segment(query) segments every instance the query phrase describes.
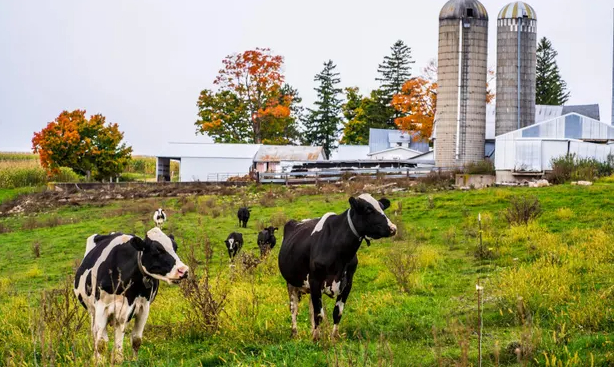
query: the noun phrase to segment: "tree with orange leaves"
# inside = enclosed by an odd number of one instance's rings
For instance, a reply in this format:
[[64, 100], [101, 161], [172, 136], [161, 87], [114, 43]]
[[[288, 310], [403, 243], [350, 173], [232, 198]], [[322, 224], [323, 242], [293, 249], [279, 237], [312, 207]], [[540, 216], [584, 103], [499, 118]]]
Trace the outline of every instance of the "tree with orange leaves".
[[437, 98], [436, 91], [438, 85], [420, 77], [415, 77], [404, 83], [401, 93], [394, 95], [391, 103], [393, 107], [404, 115], [395, 119], [395, 123], [400, 130], [406, 131], [419, 134], [423, 140], [428, 140], [432, 133]]
[[238, 54], [227, 56], [223, 61], [224, 66], [219, 72], [213, 83], [218, 86], [218, 91], [202, 90], [197, 104], [199, 111], [199, 119], [195, 124], [199, 132], [208, 134], [217, 142], [287, 144], [297, 136], [286, 136], [284, 132], [295, 131], [296, 120], [292, 115], [293, 107], [298, 97], [296, 91], [284, 86], [284, 77], [282, 73], [283, 57], [271, 54], [269, 49], [258, 48]]
[[32, 141], [32, 148], [34, 152], [39, 154], [41, 164], [49, 175], [59, 172], [60, 167], [69, 167], [79, 174], [99, 180], [117, 177], [124, 169], [131, 157], [132, 148], [123, 143], [123, 133], [119, 131], [118, 124], [107, 124], [105, 117], [100, 114], [93, 115], [87, 120], [85, 110], [76, 110], [71, 112], [63, 111], [55, 120], [51, 122], [42, 130], [34, 134]]

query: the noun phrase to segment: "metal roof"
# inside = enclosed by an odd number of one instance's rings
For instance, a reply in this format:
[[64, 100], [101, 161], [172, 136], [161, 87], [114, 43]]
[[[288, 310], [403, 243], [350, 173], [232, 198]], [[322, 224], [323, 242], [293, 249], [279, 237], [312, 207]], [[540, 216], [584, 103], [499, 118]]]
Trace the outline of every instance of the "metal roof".
[[552, 139], [575, 140], [603, 141], [614, 140], [614, 126], [576, 113], [571, 113], [550, 120], [541, 122], [521, 129], [497, 136], [497, 144], [501, 141], [505, 140], [526, 139]]
[[369, 149], [369, 145], [339, 145], [338, 149], [331, 153], [330, 160], [340, 161], [347, 160], [359, 160], [368, 159]]
[[[557, 106], [545, 105], [536, 105], [535, 112], [535, 123], [538, 123], [553, 119], [570, 113], [576, 113], [599, 121], [599, 104], [591, 104], [589, 105]], [[486, 140], [491, 140], [495, 139], [496, 108], [496, 104], [488, 104], [486, 111]]]
[[184, 158], [218, 158], [241, 159], [253, 159], [260, 148], [262, 144], [228, 144], [206, 143], [194, 143], [170, 142], [155, 156], [160, 157], [177, 159]]
[[395, 146], [397, 147], [393, 147], [380, 151], [369, 153], [368, 156], [371, 156], [377, 154], [394, 151], [397, 150], [404, 150], [409, 152], [414, 153], [417, 155], [420, 155], [424, 152], [422, 152], [408, 148], [399, 146]]
[[292, 161], [316, 161], [323, 157], [323, 147], [305, 146], [284, 146], [262, 145], [258, 151], [254, 159], [255, 162], [269, 162]]
[[515, 1], [503, 7], [498, 16], [498, 19], [515, 19], [526, 16], [526, 18], [535, 20], [537, 19], [535, 10], [528, 4], [524, 2], [520, 1]]
[[488, 14], [486, 8], [477, 0], [449, 0], [443, 7], [440, 12], [439, 20], [452, 19], [460, 19], [467, 18], [467, 9], [473, 9], [473, 18], [476, 19], [488, 20]]

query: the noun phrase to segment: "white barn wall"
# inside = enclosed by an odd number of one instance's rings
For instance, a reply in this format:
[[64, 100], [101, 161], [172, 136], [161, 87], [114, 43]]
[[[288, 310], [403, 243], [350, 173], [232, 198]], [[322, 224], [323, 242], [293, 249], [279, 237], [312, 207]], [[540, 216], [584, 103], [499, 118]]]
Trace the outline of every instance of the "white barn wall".
[[180, 179], [182, 182], [207, 181], [210, 175], [222, 174], [243, 175], [247, 175], [254, 161], [250, 158], [190, 158], [182, 157], [180, 164]]
[[420, 152], [416, 152], [403, 149], [392, 149], [394, 150], [380, 152], [371, 154], [370, 157], [373, 160], [396, 160], [394, 159], [402, 160], [406, 160], [414, 157], [421, 154]]

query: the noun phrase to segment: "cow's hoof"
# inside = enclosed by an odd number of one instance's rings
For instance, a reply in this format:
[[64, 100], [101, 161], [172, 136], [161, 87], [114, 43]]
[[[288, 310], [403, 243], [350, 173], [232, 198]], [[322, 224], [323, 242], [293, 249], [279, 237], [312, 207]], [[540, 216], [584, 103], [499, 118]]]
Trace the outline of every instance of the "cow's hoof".
[[101, 354], [105, 354], [107, 347], [107, 342], [103, 340], [98, 340], [96, 343], [96, 350], [99, 355]]
[[315, 342], [319, 341], [320, 337], [320, 330], [318, 329], [314, 329], [312, 332], [312, 338], [314, 342]]
[[118, 353], [114, 353], [113, 358], [113, 364], [122, 364], [124, 360], [123, 355], [124, 354]]
[[336, 340], [340, 339], [340, 335], [338, 330], [335, 326], [331, 334], [331, 338], [333, 341]]
[[138, 352], [140, 348], [142, 340], [141, 338], [134, 338], [133, 337], [132, 342], [133, 357], [136, 361], [138, 353]]
[[294, 329], [294, 327], [291, 331], [291, 336], [292, 338], [296, 338], [298, 335], [297, 329]]

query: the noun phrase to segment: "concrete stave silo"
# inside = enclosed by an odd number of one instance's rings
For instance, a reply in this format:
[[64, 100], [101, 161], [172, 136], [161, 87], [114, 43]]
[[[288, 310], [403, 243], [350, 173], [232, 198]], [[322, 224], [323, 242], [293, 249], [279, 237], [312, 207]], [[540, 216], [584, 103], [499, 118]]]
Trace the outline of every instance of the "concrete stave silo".
[[531, 125], [535, 123], [536, 85], [537, 18], [534, 9], [529, 5], [521, 1], [515, 1], [503, 7], [498, 16], [497, 23], [497, 87], [495, 135], [500, 135]]
[[438, 86], [437, 121], [435, 147], [435, 156], [436, 166], [447, 168], [461, 167], [470, 162], [476, 162], [484, 159], [484, 152], [486, 116], [487, 57], [488, 39], [488, 15], [484, 6], [478, 0], [449, 0], [440, 11], [439, 23]]

